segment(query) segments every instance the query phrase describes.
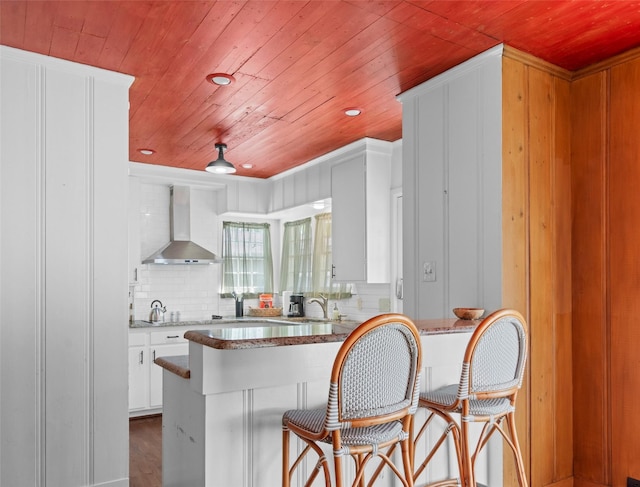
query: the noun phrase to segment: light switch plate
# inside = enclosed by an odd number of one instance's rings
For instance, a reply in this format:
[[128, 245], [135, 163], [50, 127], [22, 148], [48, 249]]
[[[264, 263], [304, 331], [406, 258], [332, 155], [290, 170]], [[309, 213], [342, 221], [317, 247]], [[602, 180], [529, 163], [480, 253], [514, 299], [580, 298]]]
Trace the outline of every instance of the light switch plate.
[[425, 261], [423, 264], [423, 282], [432, 282], [436, 281], [436, 261]]

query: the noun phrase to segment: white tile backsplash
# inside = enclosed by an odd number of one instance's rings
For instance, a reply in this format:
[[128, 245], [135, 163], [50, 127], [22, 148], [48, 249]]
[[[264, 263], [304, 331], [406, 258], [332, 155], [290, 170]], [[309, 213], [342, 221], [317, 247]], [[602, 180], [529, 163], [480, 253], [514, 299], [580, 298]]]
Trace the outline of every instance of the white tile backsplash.
[[[221, 264], [203, 265], [168, 265], [140, 264], [138, 271], [138, 284], [135, 289], [134, 300], [135, 319], [140, 320], [148, 320], [151, 302], [159, 299], [167, 309], [164, 320], [169, 321], [171, 311], [175, 315], [179, 310], [181, 321], [210, 319], [212, 314], [220, 314], [219, 296]], [[168, 185], [141, 183], [139, 196], [140, 202], [139, 214], [141, 255], [143, 259], [160, 249], [170, 240], [170, 189]], [[220, 256], [218, 216], [215, 211], [215, 191], [191, 188], [191, 240]]]
[[167, 309], [165, 316], [165, 321], [169, 321], [169, 312], [180, 312], [181, 320], [196, 320], [209, 319], [212, 314], [218, 314], [219, 304], [218, 292], [220, 268], [218, 264], [208, 265], [161, 265], [145, 264], [140, 266], [139, 275], [139, 284], [140, 290], [135, 293], [135, 301], [136, 319], [143, 320], [148, 318], [152, 301], [160, 300]]

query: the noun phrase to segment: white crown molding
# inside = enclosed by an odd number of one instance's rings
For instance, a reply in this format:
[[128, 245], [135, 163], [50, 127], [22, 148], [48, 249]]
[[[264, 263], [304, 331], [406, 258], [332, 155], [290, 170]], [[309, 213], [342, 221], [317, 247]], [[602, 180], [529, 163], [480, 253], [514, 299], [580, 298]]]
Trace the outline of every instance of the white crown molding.
[[283, 179], [297, 172], [303, 171], [313, 166], [320, 164], [329, 162], [335, 164], [366, 151], [379, 153], [382, 155], [389, 156], [392, 154], [394, 142], [385, 141], [373, 138], [365, 137], [321, 156], [296, 167], [271, 177], [270, 180]]
[[445, 72], [430, 79], [417, 86], [397, 95], [397, 100], [401, 102], [405, 102], [425, 94], [447, 84], [471, 71], [473, 71], [484, 65], [490, 59], [498, 57], [502, 58], [504, 47], [503, 43], [499, 45], [484, 52], [450, 69]]

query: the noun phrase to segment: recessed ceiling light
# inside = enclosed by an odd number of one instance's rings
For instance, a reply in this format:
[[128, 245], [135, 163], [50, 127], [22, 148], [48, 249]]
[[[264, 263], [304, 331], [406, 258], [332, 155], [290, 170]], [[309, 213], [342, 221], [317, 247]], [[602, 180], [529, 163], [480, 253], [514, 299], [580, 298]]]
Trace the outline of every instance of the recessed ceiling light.
[[345, 115], [352, 117], [354, 117], [359, 115], [363, 112], [359, 109], [357, 108], [348, 108], [344, 110]]
[[315, 209], [320, 210], [325, 208], [325, 204], [324, 200], [317, 200], [319, 201], [315, 201], [310, 205]]
[[254, 165], [250, 163], [246, 163], [242, 164], [242, 167], [246, 169], [250, 169], [254, 167]]
[[155, 151], [151, 149], [148, 149], [144, 148], [142, 149], [138, 149], [138, 152], [144, 155], [151, 155], [155, 153]]
[[226, 86], [230, 84], [235, 81], [234, 77], [228, 74], [224, 73], [214, 73], [207, 76], [206, 79], [210, 82], [217, 85], [222, 86]]

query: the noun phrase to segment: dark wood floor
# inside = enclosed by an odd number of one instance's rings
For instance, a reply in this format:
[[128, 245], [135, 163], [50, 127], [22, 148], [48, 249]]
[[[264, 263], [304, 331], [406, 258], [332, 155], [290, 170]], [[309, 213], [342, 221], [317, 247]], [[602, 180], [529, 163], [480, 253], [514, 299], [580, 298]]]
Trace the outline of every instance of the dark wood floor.
[[162, 487], [162, 415], [157, 415], [139, 418], [130, 419], [129, 425], [130, 431], [129, 447], [130, 451], [130, 462], [129, 471], [130, 487]]

